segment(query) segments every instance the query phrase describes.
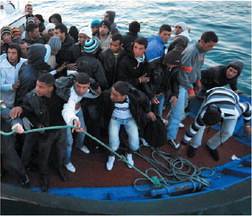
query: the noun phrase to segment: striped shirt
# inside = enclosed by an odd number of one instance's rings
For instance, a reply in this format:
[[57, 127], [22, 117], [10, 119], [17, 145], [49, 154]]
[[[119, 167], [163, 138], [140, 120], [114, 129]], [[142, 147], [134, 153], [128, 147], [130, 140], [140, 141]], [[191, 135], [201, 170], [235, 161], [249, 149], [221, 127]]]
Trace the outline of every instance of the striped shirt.
[[238, 119], [242, 114], [244, 119], [245, 123], [249, 123], [251, 119], [251, 105], [248, 103], [243, 103], [239, 101], [239, 96], [234, 92], [230, 89], [228, 89], [224, 87], [217, 87], [211, 89], [207, 91], [207, 95], [194, 121], [186, 132], [184, 136], [183, 141], [185, 143], [189, 143], [193, 137], [193, 136], [197, 134], [201, 127], [205, 126], [205, 125], [202, 119], [203, 118], [205, 113], [208, 106], [212, 104], [216, 105], [220, 110], [221, 112], [221, 117], [223, 120], [228, 119]]
[[132, 115], [129, 108], [129, 98], [127, 97], [126, 101], [122, 103], [115, 103], [114, 105], [114, 109], [112, 114], [112, 118], [115, 118], [123, 120], [132, 118]]

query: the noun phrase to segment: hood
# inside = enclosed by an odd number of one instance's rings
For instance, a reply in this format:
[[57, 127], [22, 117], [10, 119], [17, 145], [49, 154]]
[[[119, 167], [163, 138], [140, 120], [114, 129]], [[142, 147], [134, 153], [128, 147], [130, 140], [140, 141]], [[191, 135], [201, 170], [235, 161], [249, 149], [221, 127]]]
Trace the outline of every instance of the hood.
[[44, 61], [45, 55], [46, 55], [46, 51], [47, 51], [45, 46], [42, 44], [34, 44], [30, 46], [28, 53], [28, 63], [32, 65], [38, 62], [40, 62]]
[[238, 74], [235, 78], [239, 76], [241, 74], [243, 67], [244, 64], [240, 61], [233, 61], [226, 67], [226, 71], [229, 67], [231, 67], [235, 68], [238, 72]]
[[185, 36], [189, 41], [190, 43], [192, 40], [189, 34], [188, 30], [186, 30], [182, 32], [178, 35], [180, 35]]

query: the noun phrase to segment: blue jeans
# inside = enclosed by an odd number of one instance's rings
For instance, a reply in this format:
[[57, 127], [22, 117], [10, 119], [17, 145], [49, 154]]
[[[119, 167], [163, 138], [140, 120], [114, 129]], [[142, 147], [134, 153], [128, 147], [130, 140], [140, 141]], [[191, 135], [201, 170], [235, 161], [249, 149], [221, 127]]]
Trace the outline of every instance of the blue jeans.
[[[217, 132], [214, 136], [209, 139], [208, 140], [207, 145], [212, 149], [216, 149], [220, 145], [226, 141], [232, 136], [236, 125], [237, 119], [225, 119], [222, 124], [220, 131]], [[202, 143], [202, 138], [205, 130], [205, 126], [203, 127], [201, 127], [199, 131], [197, 133], [193, 138], [192, 140], [192, 144], [191, 144], [194, 148], [198, 148]]]
[[[66, 132], [67, 138], [67, 144], [66, 157], [65, 164], [71, 162], [72, 149], [73, 143], [72, 129], [71, 128], [67, 128]], [[81, 132], [78, 132], [76, 138], [76, 145], [79, 149], [80, 148], [84, 145], [85, 133]], [[80, 118], [79, 119], [81, 124], [81, 127], [86, 128], [86, 127], [83, 114], [82, 109], [75, 115]]]
[[187, 103], [188, 98], [188, 94], [186, 89], [184, 87], [180, 86], [179, 89], [179, 93], [176, 105], [175, 106], [171, 108], [171, 113], [168, 121], [167, 130], [167, 138], [168, 140], [172, 139], [176, 139], [178, 130], [179, 128], [179, 124], [183, 119], [185, 115], [185, 107]]
[[133, 151], [134, 151], [138, 150], [139, 146], [139, 137], [138, 128], [134, 119], [133, 118], [122, 120], [123, 119], [114, 118], [112, 117], [109, 124], [109, 146], [111, 147], [113, 151], [117, 151], [119, 147], [120, 142], [119, 137], [119, 133], [121, 125], [123, 125], [125, 128], [126, 132], [128, 136], [129, 144], [129, 148]]
[[158, 114], [162, 119], [162, 115], [165, 101], [165, 97], [163, 93], [157, 96], [158, 101], [159, 99], [158, 110]]

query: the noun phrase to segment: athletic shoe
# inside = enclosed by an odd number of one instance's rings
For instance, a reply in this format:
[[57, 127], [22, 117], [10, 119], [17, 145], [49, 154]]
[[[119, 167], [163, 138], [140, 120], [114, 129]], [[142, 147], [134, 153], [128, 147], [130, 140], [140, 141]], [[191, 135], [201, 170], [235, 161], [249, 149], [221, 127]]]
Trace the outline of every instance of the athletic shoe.
[[115, 156], [110, 156], [109, 155], [108, 160], [106, 164], [106, 167], [108, 171], [111, 171], [113, 167], [115, 160]]
[[75, 169], [74, 165], [70, 162], [65, 165], [65, 166], [68, 171], [74, 173], [76, 172], [76, 167]]

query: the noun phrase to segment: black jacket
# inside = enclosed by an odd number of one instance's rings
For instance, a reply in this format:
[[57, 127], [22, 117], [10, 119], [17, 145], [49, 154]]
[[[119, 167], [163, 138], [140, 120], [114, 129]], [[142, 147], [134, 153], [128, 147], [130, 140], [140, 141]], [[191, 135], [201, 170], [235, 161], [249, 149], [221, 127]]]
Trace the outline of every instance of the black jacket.
[[109, 87], [111, 87], [118, 79], [118, 65], [119, 65], [121, 60], [124, 56], [125, 55], [125, 51], [122, 50], [118, 55], [117, 57], [114, 55], [111, 49], [108, 49], [101, 53], [100, 54], [99, 58], [103, 66], [108, 83]]
[[[147, 119], [146, 114], [151, 111], [150, 110], [150, 104], [148, 99], [145, 94], [133, 87], [132, 86], [128, 95], [129, 99], [129, 105], [130, 111], [139, 128], [144, 128], [148, 120]], [[107, 129], [114, 109], [114, 102], [111, 101], [110, 96], [111, 90], [107, 90], [102, 93], [102, 94], [100, 98], [100, 111], [102, 115], [105, 129], [106, 127]]]
[[76, 64], [77, 62], [77, 68], [78, 72], [84, 72], [88, 74], [92, 78], [96, 81], [98, 82], [102, 89], [107, 89], [108, 87], [108, 83], [105, 74], [104, 69], [100, 61], [92, 55], [90, 54], [86, 54], [84, 53], [81, 57], [77, 59]]
[[34, 91], [30, 91], [25, 97], [21, 106], [22, 107], [24, 112], [21, 114], [27, 117], [31, 122], [32, 123], [34, 128], [43, 127], [53, 126], [58, 125], [65, 125], [61, 112], [66, 101], [62, 99], [56, 94], [55, 90], [53, 93], [51, 97], [50, 98], [37, 96], [36, 92]]
[[131, 52], [132, 48], [132, 44], [134, 41], [138, 36], [138, 34], [137, 33], [127, 32], [125, 36], [123, 36], [123, 46], [125, 50], [129, 53]]
[[67, 63], [71, 62], [71, 58], [69, 57], [71, 57], [70, 52], [71, 48], [74, 43], [74, 41], [72, 37], [71, 36], [67, 34], [65, 40], [62, 44], [62, 46], [58, 53], [57, 53], [56, 57], [56, 61], [59, 66], [63, 64], [65, 62], [69, 62]]
[[129, 82], [132, 85], [136, 88], [142, 91], [151, 99], [154, 97], [154, 93], [153, 93], [151, 88], [150, 83], [140, 83], [138, 79], [141, 76], [145, 74], [150, 77], [152, 76], [150, 66], [146, 60], [142, 63], [138, 64], [137, 60], [135, 59], [132, 53], [129, 54], [124, 56], [120, 62], [118, 69], [118, 80], [125, 81]]
[[[243, 63], [240, 61], [233, 61], [233, 62], [226, 66], [222, 65], [214, 67], [211, 67], [205, 70], [202, 70], [201, 73], [201, 81], [205, 90], [207, 90], [214, 87], [220, 87], [229, 84], [232, 90], [235, 91], [237, 90], [237, 80], [241, 72], [243, 67]], [[226, 76], [226, 70], [230, 67], [232, 67], [238, 70], [238, 75], [232, 79], [227, 79]]]

